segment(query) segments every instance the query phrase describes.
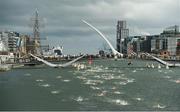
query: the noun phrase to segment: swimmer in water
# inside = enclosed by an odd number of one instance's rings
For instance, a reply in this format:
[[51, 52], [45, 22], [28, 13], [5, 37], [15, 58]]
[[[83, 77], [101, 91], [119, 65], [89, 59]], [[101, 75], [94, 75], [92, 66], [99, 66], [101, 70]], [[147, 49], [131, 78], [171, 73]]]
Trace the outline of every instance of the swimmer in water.
[[129, 60], [128, 65], [131, 65], [133, 63], [130, 61]]

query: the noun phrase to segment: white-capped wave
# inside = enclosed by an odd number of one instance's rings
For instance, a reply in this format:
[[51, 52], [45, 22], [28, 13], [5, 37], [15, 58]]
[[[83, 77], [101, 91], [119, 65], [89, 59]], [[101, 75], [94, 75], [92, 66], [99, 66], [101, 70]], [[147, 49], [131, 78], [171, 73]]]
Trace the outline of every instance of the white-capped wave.
[[77, 78], [83, 80], [88, 79], [85, 77], [81, 76], [77, 76]]
[[107, 90], [106, 92], [105, 90], [97, 94], [97, 96], [105, 96], [107, 94]]
[[62, 76], [58, 76], [55, 78], [59, 79], [63, 77]]
[[53, 94], [59, 94], [60, 91], [56, 90], [50, 92]]
[[115, 90], [117, 88], [114, 86], [110, 89]]
[[35, 81], [39, 82], [43, 82], [45, 80], [41, 79], [38, 79]]
[[109, 70], [109, 68], [108, 67], [98, 66], [94, 66], [96, 67], [91, 67], [91, 69], [87, 69], [86, 71], [89, 72], [93, 73], [91, 72], [97, 73], [101, 72], [105, 73], [110, 72], [117, 72], [113, 70]]
[[125, 94], [123, 92], [117, 91], [112, 92], [115, 94]]
[[74, 100], [78, 102], [81, 102], [85, 99], [81, 96], [78, 96], [78, 97], [74, 99]]
[[100, 80], [86, 80], [85, 84], [89, 85], [93, 85], [102, 84], [104, 82]]
[[26, 74], [23, 75], [25, 76], [31, 76], [31, 74], [30, 73], [26, 73]]
[[124, 81], [120, 82], [114, 82], [114, 84], [122, 85], [126, 85], [128, 83]]
[[138, 97], [136, 98], [135, 99], [135, 100], [140, 101], [144, 100], [143, 99], [139, 97]]
[[92, 68], [85, 71], [92, 72], [102, 72], [104, 70], [102, 68], [98, 67], [94, 68]]
[[145, 69], [143, 68], [138, 69], [142, 71]]
[[115, 103], [119, 105], [129, 105], [127, 101], [118, 99], [114, 101], [116, 102]]
[[169, 76], [164, 76], [164, 78], [168, 79], [172, 78]]
[[123, 73], [123, 71], [119, 70], [118, 71], [114, 70], [118, 73]]
[[70, 82], [70, 80], [66, 79], [64, 80], [62, 81], [64, 82]]
[[134, 79], [129, 79], [128, 78], [127, 83], [132, 83], [136, 80]]
[[50, 84], [40, 84], [40, 86], [45, 87], [50, 87]]
[[102, 77], [99, 75], [96, 75], [92, 77], [99, 79]]
[[91, 89], [96, 90], [100, 90], [100, 88], [99, 87], [91, 86], [90, 87]]
[[106, 80], [110, 80], [114, 79], [114, 74], [106, 73], [107, 74], [102, 74], [101, 77]]
[[156, 104], [158, 105], [154, 105], [153, 108], [157, 108], [161, 109], [166, 108], [166, 106], [161, 104]]
[[105, 67], [106, 71], [108, 68], [109, 67]]
[[108, 102], [115, 103], [117, 105], [121, 105], [126, 106], [124, 105], [128, 105], [130, 104], [126, 101], [121, 99], [108, 99], [107, 98]]

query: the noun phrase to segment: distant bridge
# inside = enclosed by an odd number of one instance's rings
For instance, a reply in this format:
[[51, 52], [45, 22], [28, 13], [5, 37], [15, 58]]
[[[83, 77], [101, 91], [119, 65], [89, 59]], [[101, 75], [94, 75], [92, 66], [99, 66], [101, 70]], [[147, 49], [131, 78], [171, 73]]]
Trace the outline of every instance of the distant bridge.
[[152, 55], [148, 53], [146, 53], [146, 55], [151, 57], [157, 61], [158, 62], [166, 66], [171, 67], [180, 67], [180, 63], [170, 63], [163, 60]]

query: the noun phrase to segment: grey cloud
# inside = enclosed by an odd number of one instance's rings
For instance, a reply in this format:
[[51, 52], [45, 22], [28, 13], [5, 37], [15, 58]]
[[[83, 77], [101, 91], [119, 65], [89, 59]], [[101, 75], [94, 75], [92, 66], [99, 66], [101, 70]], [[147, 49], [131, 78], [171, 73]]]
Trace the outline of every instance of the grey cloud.
[[[58, 41], [63, 42], [64, 40], [64, 46], [70, 50], [70, 47], [75, 48], [76, 44], [78, 48], [83, 48], [87, 45], [84, 43], [92, 42], [93, 45], [84, 50], [84, 52], [96, 52], [98, 48], [104, 41], [97, 37], [98, 35], [90, 28], [86, 25], [81, 22], [81, 19], [85, 19], [91, 23], [104, 33], [113, 43], [115, 46], [116, 34], [116, 22], [121, 19], [126, 20], [131, 32], [129, 33], [138, 35], [144, 32], [154, 34], [161, 33], [162, 29], [168, 26], [176, 24], [179, 25], [180, 23], [180, 13], [179, 15], [180, 7], [180, 1], [178, 0], [160, 0], [0, 0], [0, 29], [5, 29], [16, 30], [20, 32], [25, 33], [32, 34], [32, 30], [28, 26], [30, 23], [30, 19], [33, 15], [37, 7], [40, 16], [44, 20], [46, 20], [41, 23], [45, 24], [45, 28], [41, 28], [41, 36], [46, 36], [51, 37], [52, 41], [56, 39], [58, 45]], [[75, 39], [79, 39], [75, 45], [74, 46]], [[74, 53], [72, 48], [70, 52]], [[99, 40], [97, 43], [97, 38]]]

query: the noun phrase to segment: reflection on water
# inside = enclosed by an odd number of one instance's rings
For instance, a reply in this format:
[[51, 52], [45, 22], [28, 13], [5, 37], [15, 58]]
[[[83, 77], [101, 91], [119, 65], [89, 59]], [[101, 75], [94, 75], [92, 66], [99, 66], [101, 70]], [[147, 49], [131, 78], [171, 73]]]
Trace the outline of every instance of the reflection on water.
[[51, 68], [45, 66], [37, 69], [29, 68], [15, 69], [11, 71], [4, 73], [0, 75], [0, 84], [1, 89], [0, 94], [0, 106], [1, 104], [0, 110], [78, 110], [102, 110], [100, 111], [109, 110], [155, 110], [180, 110], [179, 103], [178, 98], [179, 100], [180, 86], [180, 76], [179, 74], [180, 70], [176, 68], [165, 69], [165, 67], [157, 68], [158, 63], [152, 61], [148, 61], [148, 63], [152, 63], [156, 68], [145, 68], [147, 61], [136, 60], [132, 60], [133, 65], [127, 65], [128, 61], [124, 60], [115, 61], [113, 60], [107, 60], [94, 60], [92, 65], [88, 65], [85, 61], [80, 63], [84, 63], [87, 67], [86, 69], [64, 68], [57, 69]]

